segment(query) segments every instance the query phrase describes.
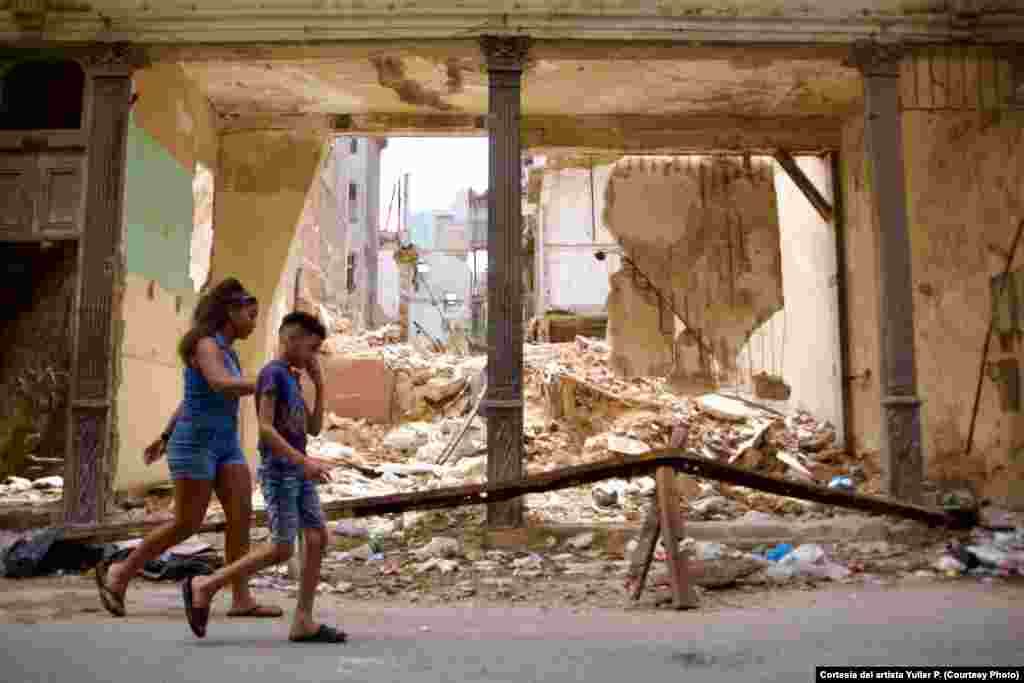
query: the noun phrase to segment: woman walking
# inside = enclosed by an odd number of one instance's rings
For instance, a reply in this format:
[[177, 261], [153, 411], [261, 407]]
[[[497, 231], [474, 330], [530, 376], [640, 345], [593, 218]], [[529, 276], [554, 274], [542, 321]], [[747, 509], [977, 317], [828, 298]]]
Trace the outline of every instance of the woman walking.
[[[125, 595], [129, 582], [150, 561], [197, 532], [204, 520], [212, 495], [215, 491], [226, 515], [226, 560], [230, 564], [248, 553], [252, 506], [252, 476], [240, 445], [238, 422], [239, 398], [255, 393], [255, 381], [243, 378], [234, 342], [249, 337], [254, 331], [259, 308], [258, 302], [237, 279], [229, 278], [218, 284], [197, 303], [192, 327], [181, 339], [178, 350], [184, 365], [184, 398], [160, 438], [147, 448], [143, 459], [150, 465], [166, 452], [174, 487], [174, 519], [153, 531], [124, 561], [110, 565], [101, 562], [95, 573], [101, 602], [113, 616], [125, 616]], [[281, 608], [258, 605], [244, 580], [232, 585], [232, 607], [227, 616], [278, 617], [283, 615]]]

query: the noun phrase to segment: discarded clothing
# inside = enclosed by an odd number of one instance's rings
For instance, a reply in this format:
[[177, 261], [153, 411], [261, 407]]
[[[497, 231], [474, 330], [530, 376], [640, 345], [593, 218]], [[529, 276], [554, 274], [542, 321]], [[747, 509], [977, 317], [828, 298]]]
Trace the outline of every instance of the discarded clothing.
[[214, 567], [212, 562], [200, 557], [183, 557], [172, 554], [166, 553], [160, 557], [146, 563], [141, 573], [146, 578], [153, 581], [180, 581], [188, 577], [213, 574]]
[[25, 578], [48, 575], [60, 571], [83, 571], [97, 564], [103, 558], [105, 547], [60, 540], [60, 529], [45, 529], [34, 534], [30, 537], [17, 540], [5, 550], [0, 564], [2, 575], [11, 578]]

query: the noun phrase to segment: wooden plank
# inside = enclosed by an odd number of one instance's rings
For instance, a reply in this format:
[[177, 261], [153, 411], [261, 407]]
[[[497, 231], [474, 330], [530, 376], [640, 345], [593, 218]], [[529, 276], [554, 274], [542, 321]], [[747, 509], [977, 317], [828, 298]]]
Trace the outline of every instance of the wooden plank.
[[481, 403], [487, 391], [487, 383], [485, 381], [471, 411], [464, 421], [459, 431], [451, 441], [446, 445], [444, 450], [438, 459], [437, 464], [444, 465], [468, 431], [472, 423], [479, 411]]
[[630, 590], [630, 596], [633, 601], [639, 600], [644, 588], [655, 553], [656, 546], [661, 531], [658, 505], [656, 498], [650, 508], [646, 517], [638, 540], [638, 544], [631, 560], [631, 565], [627, 575], [627, 585]]
[[[640, 455], [620, 455], [596, 463], [574, 466], [530, 476], [517, 481], [447, 487], [426, 491], [332, 501], [322, 505], [327, 519], [355, 518], [391, 514], [413, 510], [431, 510], [509, 500], [525, 495], [575, 487], [612, 478], [627, 478], [650, 475], [662, 466], [670, 466], [676, 471], [779, 495], [878, 514], [885, 514], [914, 520], [931, 525], [967, 529], [976, 522], [972, 515], [962, 515], [882, 497], [861, 495], [809, 483], [782, 479], [686, 453], [685, 449], [664, 449]], [[103, 542], [138, 537], [160, 524], [131, 522], [116, 524], [66, 527], [64, 538], [92, 542]], [[203, 525], [200, 532], [219, 532], [226, 527], [222, 520]], [[254, 527], [265, 524], [264, 512], [254, 514]]]
[[657, 468], [655, 478], [662, 539], [665, 546], [673, 596], [673, 606], [677, 609], [693, 608], [699, 606], [699, 600], [690, 582], [686, 557], [679, 551], [679, 543], [684, 538], [679, 496], [675, 483], [675, 471], [670, 465]]

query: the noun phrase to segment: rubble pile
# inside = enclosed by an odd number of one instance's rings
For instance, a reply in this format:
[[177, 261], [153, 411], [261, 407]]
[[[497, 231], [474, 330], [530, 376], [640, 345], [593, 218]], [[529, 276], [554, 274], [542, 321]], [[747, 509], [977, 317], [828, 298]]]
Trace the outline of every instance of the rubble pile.
[[62, 477], [58, 476], [43, 477], [33, 481], [20, 477], [12, 476], [0, 481], [0, 503], [7, 505], [42, 505], [59, 502], [62, 496], [64, 483]]

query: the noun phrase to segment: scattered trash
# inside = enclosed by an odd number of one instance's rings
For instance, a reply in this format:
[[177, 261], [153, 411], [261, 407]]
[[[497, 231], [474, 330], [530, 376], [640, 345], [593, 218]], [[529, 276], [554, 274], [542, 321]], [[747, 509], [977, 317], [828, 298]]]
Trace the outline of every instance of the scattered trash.
[[766, 560], [767, 559], [774, 562], [778, 562], [794, 551], [793, 546], [787, 543], [783, 543], [777, 545], [765, 553]]
[[829, 481], [828, 488], [848, 491], [853, 492], [855, 487], [851, 478], [847, 476], [836, 476]]

